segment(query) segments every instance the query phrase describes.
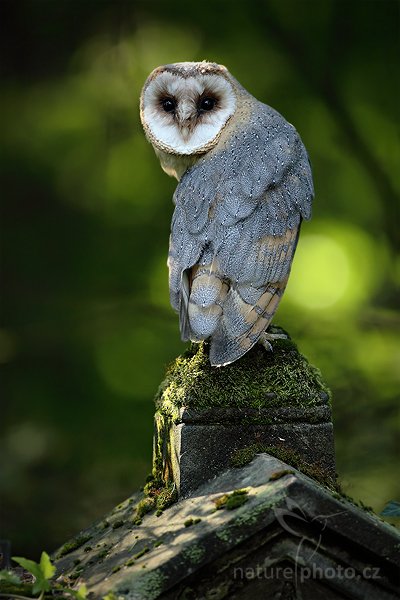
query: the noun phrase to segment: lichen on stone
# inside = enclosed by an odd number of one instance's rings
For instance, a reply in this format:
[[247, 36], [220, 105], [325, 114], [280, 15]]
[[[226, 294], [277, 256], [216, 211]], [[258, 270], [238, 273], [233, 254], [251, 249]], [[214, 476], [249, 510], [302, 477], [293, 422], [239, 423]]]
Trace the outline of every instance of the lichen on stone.
[[289, 339], [275, 339], [272, 352], [267, 352], [259, 343], [236, 362], [221, 368], [211, 366], [208, 357], [208, 348], [206, 343], [193, 343], [185, 353], [177, 358], [167, 369], [166, 376], [159, 389], [155, 399], [157, 408], [161, 412], [173, 417], [176, 409], [181, 407], [203, 409], [214, 407], [245, 408], [277, 408], [290, 406], [309, 407], [326, 404], [330, 397], [330, 392], [323, 382], [319, 370], [308, 363], [307, 359], [300, 354], [295, 344]]
[[186, 547], [182, 550], [182, 557], [186, 560], [193, 564], [198, 564], [203, 558], [206, 552], [204, 548], [198, 544], [193, 544]]
[[[143, 572], [132, 581], [132, 586], [134, 584], [135, 598], [142, 598], [148, 600], [155, 600], [160, 594], [162, 592], [165, 579], [165, 576], [161, 569], [156, 569], [145, 573]], [[122, 597], [130, 597], [124, 590], [126, 584], [121, 582], [122, 590], [117, 589], [115, 593], [117, 598]]]

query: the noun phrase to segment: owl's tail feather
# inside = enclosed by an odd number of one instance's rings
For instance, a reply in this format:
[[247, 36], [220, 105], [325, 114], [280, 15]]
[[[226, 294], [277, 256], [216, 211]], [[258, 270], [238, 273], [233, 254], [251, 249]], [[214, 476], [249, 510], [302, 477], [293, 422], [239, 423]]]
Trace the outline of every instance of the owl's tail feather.
[[181, 320], [181, 334], [183, 339], [190, 339], [193, 341], [198, 341], [206, 339], [212, 335], [217, 327], [222, 315], [222, 306], [228, 290], [228, 285], [220, 275], [216, 269], [216, 265], [214, 261], [208, 265], [195, 265], [189, 272], [185, 271], [185, 286], [182, 285], [182, 295], [180, 316]]
[[[211, 338], [210, 351], [210, 362], [212, 366], [224, 366], [237, 360], [252, 348], [269, 325], [277, 308], [287, 283], [288, 277], [283, 280], [266, 286], [255, 304], [251, 306], [240, 297], [240, 290], [231, 289], [224, 307], [224, 316], [219, 327]], [[230, 316], [234, 314], [234, 322]]]

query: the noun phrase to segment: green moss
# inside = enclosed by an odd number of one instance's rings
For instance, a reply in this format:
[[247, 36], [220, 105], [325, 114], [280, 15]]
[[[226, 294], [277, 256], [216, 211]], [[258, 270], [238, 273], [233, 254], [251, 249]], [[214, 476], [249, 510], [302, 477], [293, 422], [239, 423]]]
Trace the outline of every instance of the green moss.
[[339, 486], [338, 491], [334, 495], [335, 498], [341, 501], [346, 501], [363, 510], [368, 513], [373, 515], [378, 518], [383, 522], [387, 522], [379, 516], [381, 515], [376, 514], [372, 507], [365, 505], [361, 500], [357, 500], [345, 493]]
[[261, 345], [257, 345], [238, 361], [221, 368], [211, 367], [208, 358], [207, 343], [192, 344], [188, 351], [174, 361], [168, 368], [165, 379], [161, 385], [156, 397], [156, 404], [160, 413], [176, 418], [176, 409], [183, 406], [201, 409], [212, 407], [261, 408], [296, 406], [314, 406], [326, 404], [331, 394], [321, 379], [319, 371], [314, 367], [299, 353], [295, 344], [289, 339], [280, 339], [273, 342], [273, 352], [267, 352]]
[[240, 468], [250, 463], [254, 459], [257, 454], [266, 452], [266, 446], [262, 444], [257, 443], [245, 447], [240, 449], [236, 451], [231, 455], [230, 462], [233, 467]]
[[151, 550], [147, 547], [144, 547], [143, 549], [133, 556], [133, 560], [136, 560], [140, 558], [150, 551]]
[[107, 555], [109, 553], [110, 547], [106, 545], [96, 556], [96, 560], [99, 562], [101, 562]]
[[81, 574], [83, 570], [83, 568], [78, 568], [80, 569], [77, 569], [73, 572], [70, 575], [69, 573], [69, 578], [72, 580], [74, 580], [78, 578]]
[[363, 510], [370, 513], [375, 514], [374, 511], [374, 510], [371, 506], [367, 505], [365, 505], [363, 501], [360, 498], [359, 503], [360, 505]]
[[185, 527], [189, 527], [196, 524], [200, 522], [202, 520], [199, 518], [189, 518], [183, 522]]
[[157, 416], [158, 420], [156, 444], [153, 460], [153, 465], [152, 474], [146, 478], [146, 483], [144, 487], [144, 493], [147, 498], [151, 511], [154, 507], [156, 511], [156, 516], [160, 516], [167, 508], [177, 501], [178, 495], [172, 475], [172, 467], [170, 463], [165, 461], [164, 458], [172, 457], [171, 448], [169, 447], [170, 441], [169, 431], [170, 425], [170, 419], [159, 414]]
[[153, 476], [155, 475], [148, 475], [146, 479], [146, 483], [143, 488], [143, 491], [146, 496], [153, 496], [155, 491], [160, 487], [161, 487], [163, 483], [161, 479], [158, 477]]
[[225, 508], [228, 510], [232, 510], [241, 506], [248, 501], [248, 490], [242, 489], [238, 489], [230, 493], [222, 495], [214, 500], [215, 505], [217, 510]]
[[109, 592], [104, 596], [103, 596], [102, 600], [116, 600], [118, 599], [117, 595], [113, 592]]
[[232, 495], [227, 501], [225, 506], [227, 510], [232, 510], [237, 508], [241, 506], [248, 501], [248, 497], [247, 496], [243, 496], [237, 495], [238, 496]]
[[163, 511], [177, 501], [178, 497], [177, 491], [175, 486], [173, 483], [169, 483], [159, 491], [156, 500], [156, 505], [157, 509]]
[[125, 566], [130, 567], [128, 566], [133, 566], [135, 564], [135, 560], [133, 559], [129, 559], [129, 560], [125, 562]]
[[137, 504], [135, 513], [132, 521], [134, 525], [140, 525], [142, 522], [142, 518], [146, 514], [154, 510], [156, 511], [156, 516], [160, 516], [167, 508], [177, 501], [178, 497], [177, 491], [175, 486], [172, 482], [168, 483], [165, 483], [158, 478], [151, 476], [144, 487], [145, 497]]
[[268, 479], [272, 481], [277, 480], [289, 474], [293, 474], [295, 473], [294, 471], [289, 469], [285, 469], [285, 470], [278, 471], [273, 473], [270, 477], [270, 478]]
[[[256, 443], [246, 447], [235, 452], [231, 457], [231, 465], [235, 467], [242, 467], [252, 461], [258, 453], [266, 453], [277, 458], [283, 462], [292, 466], [325, 486], [331, 490], [341, 493], [340, 486], [334, 477], [324, 469], [317, 465], [308, 463], [302, 459], [298, 453], [291, 449], [283, 446], [268, 446]], [[271, 476], [270, 480], [274, 480], [274, 476]]]
[[121, 570], [121, 566], [118, 565], [116, 566], [112, 569], [112, 573], [115, 573]]
[[244, 510], [234, 513], [233, 517], [216, 530], [216, 536], [225, 543], [229, 545], [233, 543], [238, 544], [242, 542], [246, 537], [247, 528], [264, 519], [264, 515], [269, 512], [274, 506], [279, 505], [286, 499], [286, 490], [283, 482], [277, 482], [274, 487], [266, 486], [261, 490], [257, 492], [257, 503], [252, 503]]
[[139, 520], [140, 519], [147, 513], [154, 509], [155, 505], [155, 501], [154, 498], [150, 497], [145, 497], [137, 504], [136, 509], [136, 516]]
[[[13, 583], [5, 581], [1, 581], [1, 587], [0, 589], [1, 593], [1, 597], [8, 598], [12, 599], [14, 595], [15, 598], [22, 597], [37, 598], [37, 594], [33, 594], [32, 587], [34, 587], [30, 584], [26, 584], [22, 583], [21, 584]], [[49, 595], [45, 594], [44, 598], [53, 597], [52, 593], [50, 591]]]
[[91, 535], [87, 534], [82, 535], [78, 536], [67, 542], [60, 548], [56, 554], [56, 558], [58, 559], [70, 553], [79, 548], [83, 545], [90, 539], [91, 539]]

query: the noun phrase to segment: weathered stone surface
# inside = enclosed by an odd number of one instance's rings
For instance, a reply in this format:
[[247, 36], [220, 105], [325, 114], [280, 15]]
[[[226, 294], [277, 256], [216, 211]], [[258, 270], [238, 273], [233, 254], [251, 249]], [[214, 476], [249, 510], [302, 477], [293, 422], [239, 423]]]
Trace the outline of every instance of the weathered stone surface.
[[[95, 600], [112, 591], [118, 600], [193, 599], [273, 600], [278, 597], [307, 600], [350, 598], [366, 600], [393, 600], [398, 597], [398, 587], [400, 535], [395, 529], [277, 459], [262, 453], [245, 467], [229, 470], [201, 486], [190, 496], [177, 502], [158, 517], [154, 514], [145, 515], [140, 525], [133, 525], [134, 507], [140, 497], [134, 496], [119, 506], [102, 521], [80, 534], [76, 540], [61, 549], [56, 568], [62, 572], [61, 581], [78, 586], [84, 581]], [[241, 502], [229, 504], [234, 490], [245, 490]]]
[[336, 473], [333, 432], [328, 391], [319, 373], [298, 351], [294, 343], [288, 338], [274, 343], [274, 352], [267, 352], [261, 347], [256, 347], [238, 362], [220, 369], [209, 366], [206, 345], [197, 345], [177, 360], [168, 371], [156, 400], [154, 459], [155, 470], [166, 480], [174, 480], [180, 494], [185, 496], [202, 483], [230, 466], [237, 452], [254, 445], [272, 454], [282, 451], [297, 455], [296, 466], [303, 462], [316, 467], [327, 476], [334, 478]]
[[[155, 418], [155, 453], [160, 445], [166, 448], [163, 454], [163, 471], [168, 472], [176, 484], [180, 495], [186, 496], [201, 484], [231, 466], [233, 458], [239, 450], [257, 444], [267, 447], [282, 448], [296, 452], [307, 464], [316, 464], [328, 475], [335, 477], [335, 462], [332, 422], [310, 423], [297, 421], [272, 424], [245, 424], [238, 419], [225, 422], [221, 418], [221, 422], [201, 424], [202, 421], [174, 423], [157, 414]], [[159, 439], [159, 436], [169, 436], [168, 444]], [[184, 418], [188, 411], [183, 411]]]
[[[400, 537], [397, 531], [342, 497], [337, 490], [329, 393], [317, 370], [308, 363], [290, 340], [280, 340], [271, 354], [257, 346], [237, 363], [218, 370], [209, 366], [205, 344], [191, 349], [171, 366], [157, 396], [154, 444], [154, 476], [144, 489], [149, 496], [134, 495], [115, 509], [101, 521], [63, 546], [56, 555], [60, 582], [69, 587], [86, 584], [92, 600], [100, 599], [109, 594], [107, 600], [228, 600], [325, 599], [394, 600], [398, 595]], [[180, 500], [165, 510], [161, 510], [172, 497], [176, 487], [180, 492]]]

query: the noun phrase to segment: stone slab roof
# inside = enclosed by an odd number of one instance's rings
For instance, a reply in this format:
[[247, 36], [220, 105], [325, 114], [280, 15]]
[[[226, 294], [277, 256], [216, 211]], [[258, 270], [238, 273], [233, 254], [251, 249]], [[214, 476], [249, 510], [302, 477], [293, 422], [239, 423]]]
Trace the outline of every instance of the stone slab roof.
[[249, 464], [240, 468], [232, 468], [203, 484], [189, 496], [178, 501], [157, 517], [155, 513], [146, 514], [139, 526], [134, 523], [137, 503], [143, 495], [136, 494], [117, 507], [101, 521], [81, 533], [58, 551], [57, 567], [61, 579], [76, 586], [85, 581], [92, 598], [102, 598], [110, 592], [112, 598], [136, 600], [175, 599], [246, 599], [301, 598], [302, 600], [348, 598], [383, 600], [398, 598], [398, 577], [400, 570], [400, 535], [394, 528], [269, 454], [260, 454]]

